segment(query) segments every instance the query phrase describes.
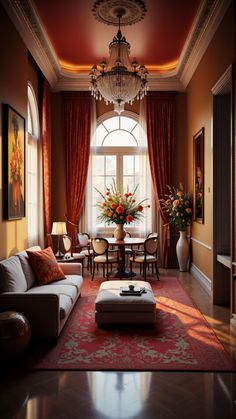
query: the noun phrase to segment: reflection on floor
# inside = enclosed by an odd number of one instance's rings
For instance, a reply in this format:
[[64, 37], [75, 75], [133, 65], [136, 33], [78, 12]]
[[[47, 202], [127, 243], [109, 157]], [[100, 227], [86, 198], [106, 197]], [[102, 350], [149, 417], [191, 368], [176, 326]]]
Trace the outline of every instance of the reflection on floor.
[[[12, 418], [23, 419], [68, 419], [102, 419], [108, 418], [165, 419], [174, 418], [179, 419], [236, 418], [236, 373], [224, 372], [207, 373], [203, 372], [133, 372], [71, 371], [23, 371], [19, 369], [14, 371], [9, 369], [0, 379], [0, 419]], [[221, 341], [234, 359], [236, 359], [236, 337], [230, 335], [229, 322], [230, 315], [228, 307], [212, 306], [209, 297], [190, 274], [171, 270], [161, 272], [162, 275], [177, 275], [181, 282], [210, 324]]]

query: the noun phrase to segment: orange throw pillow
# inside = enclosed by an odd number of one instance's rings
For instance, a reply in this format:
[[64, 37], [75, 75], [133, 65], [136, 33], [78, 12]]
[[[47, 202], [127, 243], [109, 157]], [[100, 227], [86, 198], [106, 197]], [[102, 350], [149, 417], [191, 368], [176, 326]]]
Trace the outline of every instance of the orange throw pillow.
[[52, 282], [56, 280], [64, 279], [66, 277], [58, 264], [51, 247], [42, 250], [34, 251], [30, 250], [26, 250], [28, 256], [31, 264], [36, 275], [39, 285], [44, 285]]

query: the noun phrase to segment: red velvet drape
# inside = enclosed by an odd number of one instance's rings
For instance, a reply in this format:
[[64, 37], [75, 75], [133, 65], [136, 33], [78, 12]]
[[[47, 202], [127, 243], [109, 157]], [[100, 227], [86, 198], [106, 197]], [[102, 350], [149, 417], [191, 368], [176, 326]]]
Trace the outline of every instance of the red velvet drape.
[[[147, 97], [146, 119], [147, 123], [147, 129], [148, 149], [152, 179], [155, 197], [159, 207], [162, 220], [164, 225], [168, 223], [168, 215], [161, 210], [159, 203], [159, 199], [164, 198], [167, 191], [167, 185], [171, 185], [172, 181], [173, 149], [174, 145], [175, 131], [175, 92], [148, 92]], [[163, 236], [162, 261], [164, 268], [170, 267], [170, 249], [168, 245], [168, 229], [164, 227]]]
[[[65, 144], [66, 183], [66, 192], [67, 214], [68, 220], [75, 224], [78, 224], [79, 219], [83, 205], [83, 202], [85, 193], [88, 169], [89, 162], [90, 146], [91, 117], [92, 103], [91, 92], [65, 92], [63, 95], [63, 108], [64, 122]], [[67, 225], [68, 233], [73, 239], [74, 244], [76, 240], [75, 234], [75, 229], [69, 222]]]
[[43, 190], [44, 222], [44, 230], [45, 242], [46, 246], [50, 245], [51, 221], [51, 100], [49, 86], [48, 82], [45, 80], [43, 81], [42, 110], [42, 148], [43, 170]]

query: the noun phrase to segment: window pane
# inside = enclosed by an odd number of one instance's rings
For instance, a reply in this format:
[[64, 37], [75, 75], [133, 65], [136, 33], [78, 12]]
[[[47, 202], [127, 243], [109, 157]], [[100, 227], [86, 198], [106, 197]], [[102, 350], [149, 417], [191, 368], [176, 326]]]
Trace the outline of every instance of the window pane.
[[110, 155], [106, 156], [106, 176], [110, 175], [111, 176], [115, 176], [116, 174], [116, 156], [115, 156]]
[[105, 146], [126, 147], [137, 146], [137, 144], [133, 136], [129, 133], [125, 131], [117, 130], [112, 132], [106, 137], [106, 138], [103, 144]]
[[95, 171], [96, 175], [104, 175], [104, 156], [96, 156], [95, 165]]
[[30, 109], [30, 107], [28, 104], [27, 115], [27, 121], [28, 133], [32, 134], [33, 133], [32, 126], [32, 121]]
[[113, 178], [116, 186], [117, 183], [116, 182], [116, 176], [112, 176], [112, 177], [107, 176], [106, 179], [106, 187], [110, 188], [111, 185], [113, 185]]
[[134, 181], [134, 177], [132, 176], [124, 176], [123, 179], [123, 191], [126, 192], [127, 190], [131, 192], [135, 191], [134, 190], [135, 185]]
[[100, 124], [97, 129], [96, 132], [96, 142], [97, 146], [101, 146], [104, 138], [107, 134], [107, 130], [105, 128], [103, 124]]
[[135, 159], [135, 176], [138, 176], [140, 173], [140, 156], [137, 156], [136, 154]]
[[134, 173], [134, 156], [126, 155], [123, 158], [123, 167], [124, 175], [130, 175]]
[[139, 140], [140, 131], [139, 126], [139, 125], [137, 124], [133, 131], [132, 132], [132, 133], [136, 139], [139, 146], [140, 141]]
[[121, 127], [119, 128], [124, 129], [128, 131], [132, 131], [132, 130], [135, 126], [137, 123], [136, 121], [130, 118], [122, 116], [121, 119]]
[[110, 118], [103, 122], [103, 124], [105, 127], [109, 132], [115, 130], [115, 129], [119, 129], [119, 117], [117, 116]]

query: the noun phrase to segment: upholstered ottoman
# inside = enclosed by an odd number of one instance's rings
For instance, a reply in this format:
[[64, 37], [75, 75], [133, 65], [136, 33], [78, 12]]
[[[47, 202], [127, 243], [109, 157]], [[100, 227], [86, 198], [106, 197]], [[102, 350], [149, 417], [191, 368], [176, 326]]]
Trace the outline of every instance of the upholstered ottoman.
[[[96, 311], [95, 316], [95, 320], [97, 324], [124, 323], [154, 323], [156, 318], [156, 303], [151, 286], [148, 282], [130, 280], [132, 281], [116, 280], [102, 282], [95, 303], [95, 307]], [[142, 293], [141, 296], [125, 295], [120, 296], [121, 288], [129, 286], [129, 283], [141, 288], [145, 286], [146, 293]]]

